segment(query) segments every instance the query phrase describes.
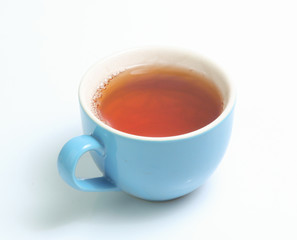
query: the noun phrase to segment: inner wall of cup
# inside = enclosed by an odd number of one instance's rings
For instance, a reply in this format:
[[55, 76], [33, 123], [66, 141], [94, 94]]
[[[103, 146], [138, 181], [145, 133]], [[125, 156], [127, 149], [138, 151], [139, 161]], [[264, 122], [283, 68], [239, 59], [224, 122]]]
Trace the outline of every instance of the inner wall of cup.
[[94, 65], [85, 75], [81, 83], [79, 93], [80, 101], [84, 109], [90, 114], [94, 115], [92, 108], [92, 100], [95, 93], [101, 83], [112, 76], [128, 68], [139, 65], [166, 65], [182, 67], [194, 70], [205, 75], [209, 79], [215, 83], [222, 95], [224, 109], [225, 109], [230, 98], [230, 86], [223, 73], [221, 73], [219, 69], [205, 59], [191, 54], [177, 51], [157, 49], [140, 49], [138, 50], [128, 51], [112, 57], [108, 58], [105, 60]]

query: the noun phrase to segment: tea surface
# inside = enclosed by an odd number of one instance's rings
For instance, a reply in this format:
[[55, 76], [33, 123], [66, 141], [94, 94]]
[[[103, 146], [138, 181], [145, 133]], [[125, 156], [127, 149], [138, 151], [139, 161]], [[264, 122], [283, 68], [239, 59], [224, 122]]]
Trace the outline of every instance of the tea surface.
[[124, 132], [140, 136], [159, 137], [163, 137], [179, 135], [191, 132], [201, 128], [213, 121], [219, 116], [223, 108], [223, 103], [221, 95], [216, 86], [203, 75], [192, 70], [168, 66], [155, 66], [147, 65], [130, 68], [110, 78], [104, 87], [98, 89], [93, 100], [94, 110], [97, 117], [102, 121], [113, 128]]

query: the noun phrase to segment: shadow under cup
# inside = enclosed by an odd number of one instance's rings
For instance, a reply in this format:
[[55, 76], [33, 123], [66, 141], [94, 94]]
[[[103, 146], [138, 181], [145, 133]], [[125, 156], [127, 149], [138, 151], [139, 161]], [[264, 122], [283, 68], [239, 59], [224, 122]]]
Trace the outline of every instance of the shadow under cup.
[[[204, 58], [191, 53], [174, 49], [154, 48], [144, 48], [122, 52], [95, 64], [84, 76], [79, 89], [79, 96], [84, 135], [73, 138], [65, 144], [60, 153], [58, 161], [58, 167], [60, 175], [70, 186], [83, 191], [116, 191], [120, 190], [140, 198], [159, 201], [173, 199], [189, 193], [199, 187], [214, 171], [223, 157], [228, 144], [231, 132], [235, 97], [233, 86], [221, 71], [213, 64]], [[204, 127], [195, 131], [181, 135], [166, 137], [143, 137], [121, 132], [105, 124], [96, 117], [92, 108], [92, 99], [101, 81], [126, 69], [138, 65], [168, 65], [192, 69], [204, 75], [214, 83], [220, 91], [223, 99], [223, 110], [219, 117]], [[75, 169], [81, 155], [90, 150], [95, 163], [105, 176], [92, 179], [78, 179], [75, 175]]]

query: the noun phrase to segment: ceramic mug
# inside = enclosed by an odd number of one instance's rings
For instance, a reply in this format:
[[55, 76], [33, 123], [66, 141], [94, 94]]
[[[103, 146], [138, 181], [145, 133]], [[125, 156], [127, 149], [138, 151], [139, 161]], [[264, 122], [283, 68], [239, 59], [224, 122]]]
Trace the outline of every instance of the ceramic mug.
[[[87, 71], [81, 82], [79, 89], [79, 98], [84, 135], [75, 137], [65, 144], [58, 157], [58, 170], [64, 181], [77, 190], [101, 192], [106, 191], [122, 191], [143, 199], [159, 201], [173, 199], [189, 193], [201, 186], [217, 167], [223, 156], [227, 147], [231, 133], [233, 113], [235, 98], [234, 88], [230, 81], [215, 65], [199, 55], [180, 50], [163, 48], [141, 48], [122, 52], [97, 63]], [[158, 65], [163, 64], [193, 69], [205, 75], [216, 84], [222, 94], [224, 105], [223, 110], [219, 117], [209, 124], [198, 130], [178, 136], [162, 137], [146, 137], [129, 134], [112, 128], [98, 119], [92, 110], [91, 100], [100, 83], [110, 76], [132, 66], [141, 65]], [[102, 177], [87, 179], [78, 179], [75, 175], [76, 166], [81, 156], [88, 151], [103, 174]]]

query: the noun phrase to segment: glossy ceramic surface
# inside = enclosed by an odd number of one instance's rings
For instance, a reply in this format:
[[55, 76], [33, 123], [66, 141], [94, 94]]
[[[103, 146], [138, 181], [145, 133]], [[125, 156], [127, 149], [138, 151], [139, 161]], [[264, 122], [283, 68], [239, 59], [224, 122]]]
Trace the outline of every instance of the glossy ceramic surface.
[[[123, 52], [93, 66], [84, 77], [80, 86], [79, 94], [84, 135], [75, 138], [66, 143], [59, 156], [58, 167], [61, 177], [71, 186], [79, 190], [88, 191], [115, 191], [120, 190], [144, 199], [161, 201], [176, 198], [189, 193], [202, 185], [214, 171], [223, 157], [228, 144], [231, 132], [235, 98], [232, 84], [217, 67], [203, 58], [183, 51], [168, 49], [153, 48], [151, 49], [139, 49]], [[95, 117], [92, 111], [90, 103], [93, 94], [99, 84], [99, 78], [102, 82], [109, 76], [130, 66], [141, 64], [167, 64], [188, 67], [205, 74], [215, 82], [221, 90], [224, 100], [224, 111], [216, 120], [203, 128], [193, 132], [178, 136], [157, 138], [136, 136], [118, 131], [106, 125]], [[76, 165], [81, 155], [89, 150], [96, 164], [104, 174], [103, 177], [92, 179], [76, 179], [75, 174]]]

